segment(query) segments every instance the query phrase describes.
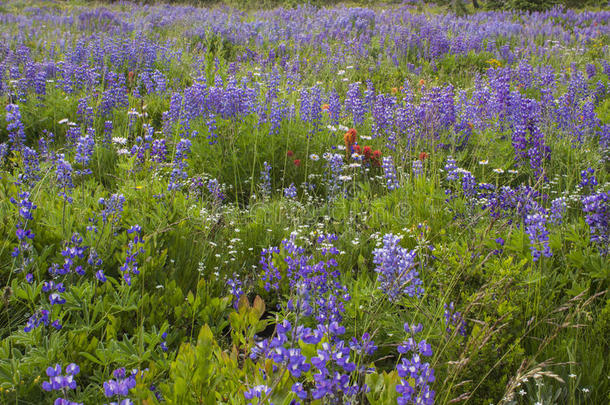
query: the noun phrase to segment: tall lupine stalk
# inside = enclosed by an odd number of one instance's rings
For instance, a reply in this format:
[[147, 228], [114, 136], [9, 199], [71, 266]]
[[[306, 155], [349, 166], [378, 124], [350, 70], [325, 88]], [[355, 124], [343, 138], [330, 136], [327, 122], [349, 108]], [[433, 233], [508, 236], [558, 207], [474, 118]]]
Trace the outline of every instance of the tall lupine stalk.
[[124, 79], [118, 75], [111, 71], [108, 74], [106, 78], [107, 82], [106, 89], [102, 94], [101, 104], [98, 110], [98, 114], [103, 118], [107, 117], [112, 113], [115, 108], [126, 107], [129, 105], [127, 90]]
[[383, 238], [383, 246], [373, 251], [374, 258], [372, 262], [378, 266], [374, 269], [378, 273], [377, 280], [380, 288], [390, 301], [396, 301], [400, 299], [404, 296], [413, 297], [420, 297], [423, 293], [422, 282], [416, 267], [416, 251], [410, 251], [404, 248], [399, 245], [401, 237], [391, 234], [386, 234]]
[[515, 159], [522, 164], [528, 161], [529, 165], [533, 170], [536, 178], [540, 177], [543, 172], [543, 166], [550, 158], [550, 148], [545, 144], [544, 135], [540, 128], [540, 106], [535, 100], [524, 98], [516, 91], [511, 94], [511, 117], [513, 129], [512, 134], [512, 142], [515, 153]]
[[179, 142], [176, 144], [173, 162], [173, 169], [172, 169], [170, 182], [168, 186], [168, 191], [173, 191], [181, 187], [181, 182], [185, 180], [188, 176], [186, 169], [188, 165], [187, 158], [190, 153], [191, 141], [185, 138], [181, 138]]
[[423, 357], [429, 357], [433, 355], [431, 345], [424, 339], [418, 342], [413, 337], [424, 329], [421, 324], [415, 325], [404, 324], [404, 330], [409, 335], [408, 339], [398, 346], [398, 352], [405, 355], [411, 353], [411, 358], [402, 357], [402, 361], [398, 364], [397, 368], [398, 374], [401, 379], [399, 385], [395, 388], [400, 395], [397, 400], [398, 405], [417, 404], [431, 405], [434, 404], [435, 393], [431, 388], [430, 384], [435, 381], [434, 368], [427, 362], [423, 362]]
[[381, 166], [383, 170], [387, 188], [391, 191], [399, 188], [400, 186], [397, 176], [396, 170], [392, 156], [384, 156], [382, 160]]
[[585, 214], [585, 219], [590, 229], [590, 239], [594, 244], [598, 245], [600, 251], [603, 255], [607, 255], [610, 251], [610, 192], [599, 192], [594, 194], [589, 195], [582, 198], [583, 211]]
[[34, 247], [32, 241], [35, 235], [31, 228], [30, 221], [34, 220], [33, 213], [37, 206], [31, 200], [31, 196], [30, 192], [24, 191], [18, 194], [18, 199], [11, 198], [11, 202], [15, 205], [18, 210], [19, 218], [16, 225], [16, 234], [18, 241], [18, 245], [12, 251], [11, 256], [16, 260], [20, 258], [20, 262], [15, 272], [26, 272], [33, 260]]
[[350, 83], [345, 102], [345, 109], [347, 113], [352, 115], [353, 122], [356, 127], [361, 125], [364, 119], [365, 107], [363, 102], [359, 83]]
[[[6, 143], [0, 143], [0, 168], [2, 167], [5, 161], [6, 156], [8, 155], [9, 149], [9, 145]], [[2, 179], [1, 175], [0, 178], [1, 179]]]
[[20, 111], [19, 106], [15, 104], [6, 104], [6, 112], [7, 130], [9, 133], [9, 143], [11, 151], [21, 151], [25, 145], [26, 138], [25, 131]]
[[338, 197], [342, 187], [342, 181], [340, 176], [343, 169], [343, 155], [338, 154], [325, 153], [324, 158], [327, 162], [326, 177], [327, 199], [329, 201], [333, 201]]
[[527, 214], [524, 221], [525, 225], [525, 229], [530, 241], [530, 247], [534, 263], [542, 257], [540, 256], [551, 257], [552, 253], [549, 246], [549, 232], [547, 228], [547, 216], [545, 210], [539, 209]]
[[301, 104], [300, 115], [302, 120], [309, 124], [310, 127], [309, 134], [316, 134], [318, 131], [320, 126], [322, 107], [321, 91], [316, 85], [309, 89], [303, 89], [300, 94], [301, 98]]
[[22, 151], [23, 172], [19, 174], [19, 182], [23, 182], [25, 186], [31, 189], [36, 183], [40, 178], [40, 165], [38, 153], [33, 149], [29, 147], [25, 146]]
[[57, 364], [53, 367], [48, 367], [46, 373], [50, 380], [42, 382], [42, 389], [45, 391], [59, 391], [63, 395], [54, 401], [54, 405], [82, 405], [84, 404], [71, 401], [65, 398], [71, 390], [75, 390], [78, 386], [74, 377], [80, 373], [80, 367], [74, 363], [70, 363], [65, 370], [66, 374], [62, 375], [62, 369], [61, 365]]
[[76, 174], [81, 175], [85, 175], [93, 173], [89, 167], [94, 150], [95, 146], [95, 132], [93, 128], [89, 128], [85, 136], [81, 136], [77, 139], [76, 148], [75, 162], [80, 165], [81, 169], [76, 172]]
[[139, 268], [140, 266], [137, 257], [144, 252], [143, 246], [144, 242], [143, 238], [141, 236], [142, 231], [140, 225], [134, 225], [127, 230], [127, 236], [132, 235], [127, 247], [125, 262], [119, 269], [123, 275], [124, 282], [129, 286], [131, 286], [131, 279], [132, 275], [138, 275], [140, 272]]
[[339, 123], [341, 112], [342, 105], [339, 96], [335, 90], [331, 91], [328, 101], [329, 106], [328, 110], [331, 124], [335, 125]]

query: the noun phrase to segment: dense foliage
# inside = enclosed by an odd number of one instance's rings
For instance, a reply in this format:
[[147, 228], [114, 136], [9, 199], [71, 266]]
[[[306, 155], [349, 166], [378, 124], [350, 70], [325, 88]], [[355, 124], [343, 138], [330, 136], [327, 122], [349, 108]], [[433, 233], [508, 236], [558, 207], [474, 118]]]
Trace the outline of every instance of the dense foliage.
[[233, 9], [123, 3], [102, 7], [16, 1], [0, 5], [0, 403], [102, 404], [339, 403], [603, 404], [609, 401], [610, 271], [610, 12], [554, 9], [542, 13], [484, 12], [463, 17], [409, 3], [381, 8], [304, 6], [247, 12]]
[[[573, 8], [581, 8], [594, 6], [601, 7], [608, 6], [608, 0], [389, 0], [382, 2], [375, 0], [353, 0], [348, 3], [353, 5], [366, 6], [377, 5], [381, 3], [389, 5], [401, 4], [451, 6], [451, 8], [462, 12], [473, 11], [477, 9], [500, 10], [544, 11], [556, 6], [561, 6]], [[333, 6], [346, 2], [339, 0], [167, 0], [163, 1], [151, 0], [142, 0], [141, 3], [151, 5], [160, 3], [181, 4], [187, 4], [199, 6], [206, 6], [227, 5], [244, 8], [278, 7], [276, 6], [293, 7], [302, 4], [318, 6]], [[101, 0], [81, 0], [90, 3], [99, 3]], [[102, 2], [114, 3], [116, 0], [102, 0]]]

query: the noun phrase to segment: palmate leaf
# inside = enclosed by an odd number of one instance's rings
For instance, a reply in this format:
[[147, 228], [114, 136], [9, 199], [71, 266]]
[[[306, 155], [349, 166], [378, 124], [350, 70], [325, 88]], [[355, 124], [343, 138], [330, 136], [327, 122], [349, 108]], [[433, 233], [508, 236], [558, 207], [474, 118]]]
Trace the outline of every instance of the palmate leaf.
[[5, 361], [0, 361], [0, 387], [5, 387], [12, 385], [13, 377], [15, 374], [13, 369], [10, 363], [9, 362], [4, 360]]
[[107, 365], [104, 362], [93, 355], [87, 352], [79, 352], [80, 355], [90, 361], [94, 363], [99, 365], [103, 366]]
[[367, 374], [366, 379], [367, 384], [372, 390], [366, 395], [368, 400], [373, 404], [388, 405], [395, 404], [398, 394], [395, 387], [400, 383], [400, 378], [395, 370], [389, 373], [383, 372], [379, 374], [376, 373], [372, 374]]

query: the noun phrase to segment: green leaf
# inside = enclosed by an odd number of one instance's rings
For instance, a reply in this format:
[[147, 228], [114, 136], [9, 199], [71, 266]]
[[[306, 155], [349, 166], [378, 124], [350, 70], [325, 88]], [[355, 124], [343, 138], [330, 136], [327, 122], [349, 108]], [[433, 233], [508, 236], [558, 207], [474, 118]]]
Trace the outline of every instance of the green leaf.
[[96, 358], [96, 357], [89, 353], [85, 352], [81, 352], [78, 354], [84, 357], [90, 361], [97, 364], [101, 365], [105, 364], [100, 360]]

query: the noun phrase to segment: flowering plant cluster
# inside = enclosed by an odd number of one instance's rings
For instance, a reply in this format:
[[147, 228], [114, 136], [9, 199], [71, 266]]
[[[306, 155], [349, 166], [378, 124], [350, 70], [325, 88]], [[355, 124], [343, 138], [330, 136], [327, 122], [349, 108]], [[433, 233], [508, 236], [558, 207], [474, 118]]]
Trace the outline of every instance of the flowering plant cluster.
[[263, 10], [123, 2], [98, 4], [0, 2], [0, 326], [0, 403], [111, 404], [316, 404], [547, 403], [606, 403], [610, 387], [607, 347], [610, 208], [610, 13], [602, 8], [552, 8], [540, 12], [492, 11], [498, 1], [486, 0], [486, 11], [462, 15], [422, 1], [410, 0], [384, 6], [294, 6]]

